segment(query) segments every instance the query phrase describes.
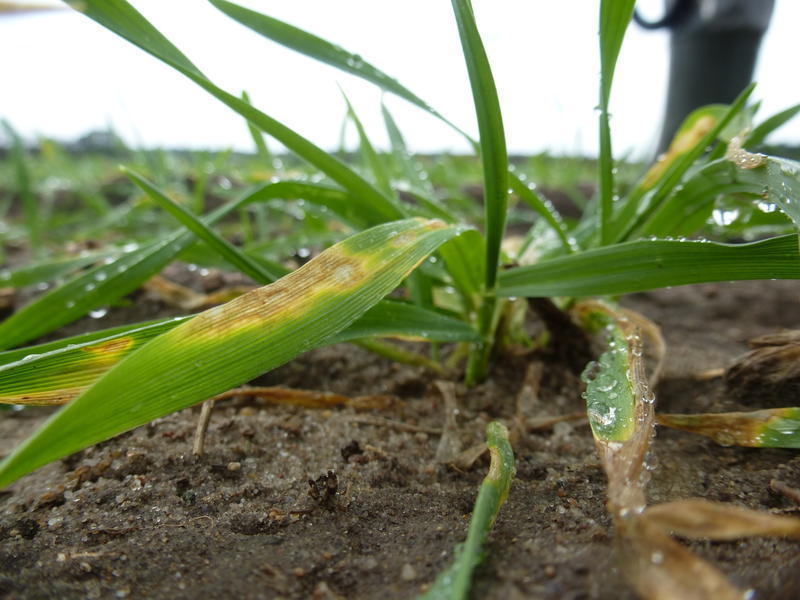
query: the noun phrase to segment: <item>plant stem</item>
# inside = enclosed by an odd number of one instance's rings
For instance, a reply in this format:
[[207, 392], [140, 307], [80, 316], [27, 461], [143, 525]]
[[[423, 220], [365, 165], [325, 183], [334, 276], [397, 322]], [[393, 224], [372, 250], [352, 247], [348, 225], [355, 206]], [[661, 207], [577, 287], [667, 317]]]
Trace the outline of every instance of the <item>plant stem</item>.
[[495, 315], [497, 303], [496, 293], [492, 291], [484, 295], [479, 314], [479, 330], [482, 341], [473, 345], [469, 357], [466, 373], [466, 386], [472, 386], [484, 379], [487, 375], [489, 359], [493, 346]]
[[439, 375], [443, 375], [445, 371], [444, 367], [440, 363], [429, 358], [421, 354], [405, 350], [394, 345], [371, 338], [363, 338], [352, 342], [353, 343], [374, 353], [385, 357], [397, 362], [414, 366], [421, 366], [430, 370]]

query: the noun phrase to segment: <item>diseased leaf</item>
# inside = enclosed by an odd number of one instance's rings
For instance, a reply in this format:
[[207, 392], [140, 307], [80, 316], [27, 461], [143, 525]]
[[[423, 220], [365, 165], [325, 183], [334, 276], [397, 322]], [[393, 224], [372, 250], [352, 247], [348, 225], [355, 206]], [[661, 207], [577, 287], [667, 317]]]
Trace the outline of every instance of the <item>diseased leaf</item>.
[[116, 365], [85, 392], [46, 422], [43, 427], [0, 464], [0, 487], [42, 465], [104, 439], [203, 400], [245, 382], [328, 340], [355, 320], [401, 282], [412, 270], [442, 243], [456, 234], [457, 230], [438, 221], [412, 219], [385, 224], [359, 233], [327, 250], [296, 271], [275, 282], [201, 314], [157, 338]]
[[709, 414], [658, 414], [658, 421], [661, 425], [707, 436], [719, 444], [725, 446], [800, 448], [800, 408], [794, 407], [767, 409], [750, 412], [737, 412]]
[[[0, 325], [0, 349], [8, 349], [37, 338], [77, 319], [93, 309], [111, 304], [137, 288], [145, 281], [158, 272], [194, 241], [194, 234], [180, 229], [161, 240], [134, 248], [110, 262], [99, 265], [80, 274], [65, 284], [46, 293], [18, 311]], [[231, 212], [255, 202], [263, 202], [279, 198], [303, 198], [309, 202], [321, 204], [346, 213], [349, 195], [337, 189], [304, 182], [285, 181], [261, 186], [254, 191], [245, 192], [238, 198], [222, 206], [202, 219], [206, 226], [215, 223]]]
[[[0, 403], [40, 405], [65, 404], [76, 397], [126, 356], [141, 347], [151, 339], [194, 317], [189, 315], [154, 322], [131, 325], [73, 337], [46, 344], [0, 354]], [[371, 308], [351, 325], [326, 343], [335, 343], [358, 340], [369, 337], [396, 337], [406, 339], [443, 342], [476, 341], [480, 339], [476, 331], [463, 321], [422, 307], [384, 299]]]
[[749, 537], [768, 536], [800, 538], [800, 519], [757, 511], [730, 504], [694, 498], [669, 502], [652, 506], [647, 509], [644, 516], [648, 523], [656, 526], [663, 531], [689, 539], [708, 539], [716, 541], [730, 541]]
[[735, 586], [716, 568], [670, 537], [665, 531], [638, 515], [632, 519], [617, 521], [618, 536], [615, 547], [619, 557], [618, 563], [627, 580], [643, 600], [741, 600], [746, 597], [744, 591]]

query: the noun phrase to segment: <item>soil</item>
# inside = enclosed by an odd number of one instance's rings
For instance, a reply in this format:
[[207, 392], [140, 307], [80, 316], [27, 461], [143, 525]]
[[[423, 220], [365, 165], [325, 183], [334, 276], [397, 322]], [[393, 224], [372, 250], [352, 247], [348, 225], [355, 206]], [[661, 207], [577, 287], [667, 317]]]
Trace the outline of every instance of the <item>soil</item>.
[[[329, 391], [352, 396], [387, 394], [397, 398], [388, 408], [362, 413], [352, 409], [312, 410], [237, 401], [219, 403], [213, 414], [203, 458], [190, 452], [198, 408], [171, 415], [41, 469], [0, 492], [0, 598], [250, 598], [415, 598], [451, 562], [454, 546], [464, 540], [474, 499], [487, 467], [485, 458], [463, 473], [434, 462], [444, 417], [443, 401], [432, 376], [418, 368], [397, 365], [350, 345], [316, 350], [262, 377], [260, 384]], [[486, 559], [476, 570], [472, 598], [625, 599], [634, 597], [619, 574], [612, 549], [613, 532], [604, 505], [606, 484], [586, 422], [563, 423], [548, 430], [529, 433], [516, 444], [517, 477], [488, 542]], [[624, 303], [660, 324], [669, 348], [658, 393], [658, 409], [665, 412], [725, 411], [798, 404], [796, 397], [774, 397], [768, 388], [741, 396], [719, 377], [698, 377], [705, 371], [727, 366], [747, 349], [746, 340], [800, 324], [800, 284], [780, 281], [693, 286], [629, 296]], [[800, 488], [800, 455], [790, 450], [721, 447], [708, 438], [660, 428], [654, 447], [655, 470], [648, 490], [651, 503], [695, 496], [792, 514], [798, 507], [788, 498], [769, 489], [772, 479]], [[543, 417], [581, 411], [580, 378], [552, 355], [538, 353], [501, 359], [488, 382], [469, 390], [458, 384], [460, 442], [464, 449], [481, 441], [486, 424], [493, 419], [510, 420], [528, 365], [539, 360], [545, 369], [535, 411]], [[760, 538], [726, 543], [694, 542], [689, 545], [761, 600], [800, 598], [800, 546], [796, 541]], [[48, 417], [47, 409], [28, 409], [0, 415], [0, 455], [6, 454]], [[139, 306], [136, 318], [152, 317]]]

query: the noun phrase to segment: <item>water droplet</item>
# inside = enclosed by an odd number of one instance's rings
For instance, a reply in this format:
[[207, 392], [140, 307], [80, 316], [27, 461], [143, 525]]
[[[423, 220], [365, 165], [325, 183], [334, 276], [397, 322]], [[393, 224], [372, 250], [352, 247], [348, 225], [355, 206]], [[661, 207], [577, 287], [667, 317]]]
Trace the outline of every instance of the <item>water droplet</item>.
[[99, 271], [95, 274], [94, 279], [99, 282], [101, 282], [107, 279], [108, 275], [106, 271]]
[[96, 288], [96, 284], [92, 283], [89, 283], [85, 285], [84, 289], [86, 292], [90, 292], [94, 290]]
[[138, 250], [139, 246], [137, 243], [133, 242], [125, 244], [122, 248], [122, 251], [128, 253]]
[[734, 209], [726, 210], [717, 208], [712, 211], [712, 219], [714, 223], [719, 226], [727, 226], [732, 224], [739, 216], [739, 209]]
[[103, 307], [105, 308], [100, 308], [92, 310], [89, 312], [89, 316], [94, 319], [99, 319], [105, 317], [108, 312], [108, 308]]
[[659, 564], [663, 563], [664, 557], [663, 553], [659, 551], [654, 551], [651, 555], [651, 562], [654, 564]]

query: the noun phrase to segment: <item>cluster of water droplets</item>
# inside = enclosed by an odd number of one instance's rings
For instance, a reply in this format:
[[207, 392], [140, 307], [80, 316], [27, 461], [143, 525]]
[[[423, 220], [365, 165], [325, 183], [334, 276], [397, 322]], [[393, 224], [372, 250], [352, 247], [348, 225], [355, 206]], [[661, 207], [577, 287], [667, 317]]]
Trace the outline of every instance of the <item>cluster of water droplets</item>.
[[587, 414], [592, 428], [601, 432], [606, 431], [610, 432], [615, 429], [622, 412], [617, 402], [630, 392], [630, 374], [625, 380], [621, 380], [618, 375], [620, 365], [627, 361], [627, 348], [615, 341], [613, 325], [607, 329], [609, 334], [608, 350], [599, 357], [598, 361], [589, 363], [583, 372], [581, 378], [586, 384], [586, 391], [582, 394], [587, 403]]

